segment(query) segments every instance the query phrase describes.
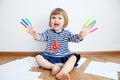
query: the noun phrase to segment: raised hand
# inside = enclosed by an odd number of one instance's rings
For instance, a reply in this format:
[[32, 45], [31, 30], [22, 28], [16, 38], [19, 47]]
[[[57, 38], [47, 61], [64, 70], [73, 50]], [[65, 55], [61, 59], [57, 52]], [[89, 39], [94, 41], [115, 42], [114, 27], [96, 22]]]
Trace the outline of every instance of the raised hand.
[[[34, 36], [34, 39], [39, 40], [40, 38], [40, 36], [37, 32], [33, 26], [32, 28], [32, 25], [30, 21], [26, 18], [24, 19], [20, 19], [23, 21], [19, 22], [25, 27], [25, 29], [19, 28], [21, 30], [25, 32], [28, 32], [33, 38]], [[25, 30], [26, 30], [27, 31], [25, 31]]]
[[40, 39], [40, 35], [38, 33], [35, 29], [35, 28], [31, 26], [27, 26], [27, 30], [29, 31], [27, 31], [34, 39], [39, 40]]
[[26, 28], [28, 31], [27, 32], [34, 37], [37, 33], [38, 34], [34, 27], [30, 26], [27, 26]]
[[[91, 23], [89, 23], [90, 22], [90, 19], [88, 19], [84, 25], [81, 31], [79, 32], [78, 37], [79, 37], [79, 39], [82, 39], [92, 32], [98, 29], [98, 28], [95, 28], [95, 29], [91, 30], [92, 27], [95, 25], [96, 22], [96, 20], [92, 21]], [[89, 24], [88, 23], [89, 23]]]

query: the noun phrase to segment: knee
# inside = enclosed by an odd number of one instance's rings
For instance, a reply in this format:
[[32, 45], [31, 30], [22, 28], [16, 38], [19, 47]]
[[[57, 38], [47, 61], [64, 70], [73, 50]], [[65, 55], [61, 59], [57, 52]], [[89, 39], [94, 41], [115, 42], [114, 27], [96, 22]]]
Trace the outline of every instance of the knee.
[[36, 61], [42, 58], [42, 56], [40, 55], [36, 55], [35, 58]]
[[77, 60], [77, 57], [74, 55], [70, 57], [73, 58], [71, 59]]
[[38, 55], [36, 55], [35, 58], [36, 59], [40, 56]]

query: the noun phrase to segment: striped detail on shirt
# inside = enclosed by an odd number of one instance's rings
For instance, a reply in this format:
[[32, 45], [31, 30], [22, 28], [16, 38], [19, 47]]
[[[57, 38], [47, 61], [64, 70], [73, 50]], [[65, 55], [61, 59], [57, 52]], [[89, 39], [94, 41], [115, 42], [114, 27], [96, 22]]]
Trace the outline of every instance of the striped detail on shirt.
[[[68, 42], [77, 42], [77, 43], [82, 40], [79, 40], [78, 36], [76, 33], [75, 35], [70, 32], [71, 31], [65, 30], [63, 29], [61, 32], [57, 33], [52, 29], [48, 29], [50, 30], [47, 30], [39, 35], [41, 36], [40, 41], [46, 41], [47, 43], [45, 51], [45, 53], [55, 56], [61, 55], [60, 56], [66, 55], [66, 53], [70, 53], [69, 49], [68, 48]], [[51, 51], [50, 52], [51, 44], [52, 43], [55, 41], [57, 41], [57, 42], [60, 46], [60, 48], [56, 51], [55, 52]]]

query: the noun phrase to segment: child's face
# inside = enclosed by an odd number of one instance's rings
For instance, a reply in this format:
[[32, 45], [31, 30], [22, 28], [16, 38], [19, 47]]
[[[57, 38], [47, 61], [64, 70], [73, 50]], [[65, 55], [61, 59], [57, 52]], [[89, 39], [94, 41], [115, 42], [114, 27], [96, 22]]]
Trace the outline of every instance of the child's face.
[[60, 32], [62, 30], [64, 23], [64, 17], [61, 15], [52, 15], [50, 25], [51, 23], [51, 27], [57, 32]]

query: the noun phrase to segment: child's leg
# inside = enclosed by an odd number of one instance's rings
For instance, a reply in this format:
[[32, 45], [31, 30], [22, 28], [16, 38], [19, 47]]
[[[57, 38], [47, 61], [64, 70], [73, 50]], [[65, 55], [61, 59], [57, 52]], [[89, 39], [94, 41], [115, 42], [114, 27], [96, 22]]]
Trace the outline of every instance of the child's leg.
[[75, 57], [74, 55], [70, 57], [64, 65], [60, 72], [56, 75], [56, 78], [60, 80], [70, 80], [70, 77], [69, 72], [73, 69], [77, 59], [76, 56]]
[[50, 62], [45, 59], [40, 55], [37, 55], [35, 58], [37, 63], [39, 63], [37, 64], [44, 68], [52, 70], [52, 75], [54, 75], [58, 73], [60, 71], [61, 67], [54, 64]]

